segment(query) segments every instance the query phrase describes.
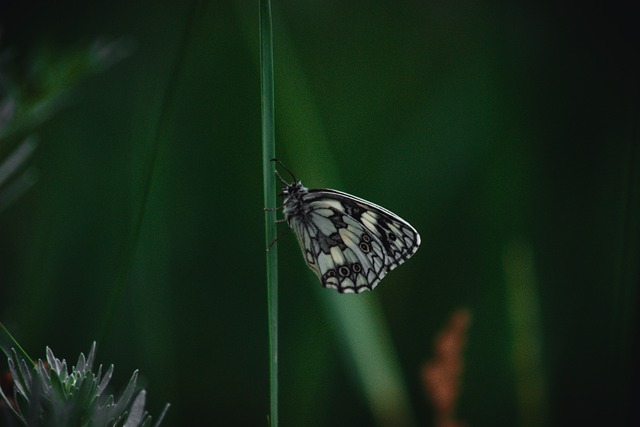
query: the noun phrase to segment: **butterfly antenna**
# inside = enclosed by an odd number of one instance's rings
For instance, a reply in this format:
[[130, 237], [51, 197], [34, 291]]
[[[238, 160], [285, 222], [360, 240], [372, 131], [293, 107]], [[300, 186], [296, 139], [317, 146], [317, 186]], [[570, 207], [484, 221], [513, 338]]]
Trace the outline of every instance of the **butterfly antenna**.
[[[292, 177], [295, 182], [297, 182], [297, 180], [295, 176], [280, 160], [276, 158], [274, 158], [270, 160], [273, 161], [277, 163], [283, 167]], [[281, 178], [280, 178], [281, 180], [283, 179]], [[277, 170], [276, 173], [277, 175]], [[284, 183], [284, 180], [283, 181]]]
[[275, 172], [276, 175], [282, 183], [286, 186], [287, 186], [290, 184], [284, 180], [280, 175], [276, 169]]

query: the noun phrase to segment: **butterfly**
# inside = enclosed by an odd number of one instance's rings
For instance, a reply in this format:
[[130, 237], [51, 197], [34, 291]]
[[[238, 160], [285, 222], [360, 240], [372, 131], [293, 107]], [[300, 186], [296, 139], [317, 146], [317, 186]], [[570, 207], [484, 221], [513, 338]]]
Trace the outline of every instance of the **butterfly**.
[[410, 224], [393, 213], [375, 204], [340, 191], [329, 189], [307, 189], [278, 159], [272, 159], [281, 165], [292, 177], [294, 181], [288, 184], [276, 171], [277, 176], [284, 185], [281, 195], [285, 198], [282, 206], [284, 218], [277, 222], [286, 222], [296, 235], [306, 262], [310, 269], [316, 273], [323, 287], [335, 289], [340, 293], [360, 293], [366, 290], [373, 290], [388, 272], [402, 264], [416, 252], [421, 242], [420, 235]]

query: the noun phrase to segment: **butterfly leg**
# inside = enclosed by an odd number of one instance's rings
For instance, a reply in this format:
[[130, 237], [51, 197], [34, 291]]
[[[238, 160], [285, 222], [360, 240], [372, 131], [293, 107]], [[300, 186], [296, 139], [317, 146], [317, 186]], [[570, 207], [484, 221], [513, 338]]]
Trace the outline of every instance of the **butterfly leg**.
[[[269, 251], [273, 246], [282, 236], [288, 229], [279, 233], [277, 237], [270, 243], [266, 250], [266, 252], [270, 252]], [[280, 222], [282, 222], [281, 220]]]
[[264, 211], [276, 211], [283, 208], [284, 206], [285, 205], [280, 205], [280, 206], [272, 208], [264, 208]]

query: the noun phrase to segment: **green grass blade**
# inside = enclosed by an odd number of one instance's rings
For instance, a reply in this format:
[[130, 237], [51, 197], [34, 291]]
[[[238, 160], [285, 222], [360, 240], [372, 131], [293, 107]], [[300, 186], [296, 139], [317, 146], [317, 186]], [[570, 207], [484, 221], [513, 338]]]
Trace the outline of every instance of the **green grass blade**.
[[[260, 0], [260, 62], [261, 84], [262, 114], [262, 141], [263, 161], [264, 207], [272, 208], [276, 206], [276, 186], [274, 166], [270, 159], [275, 158], [274, 107], [273, 61], [273, 50], [271, 8], [270, 0]], [[273, 245], [267, 253], [267, 281], [268, 303], [269, 334], [270, 374], [270, 425], [274, 427], [278, 425], [278, 287], [277, 260], [277, 246]], [[266, 247], [276, 239], [277, 235], [275, 211], [265, 211]]]
[[116, 311], [120, 304], [124, 290], [135, 264], [137, 251], [140, 243], [143, 224], [146, 218], [158, 167], [160, 153], [166, 143], [166, 136], [168, 129], [169, 118], [173, 112], [179, 77], [181, 76], [188, 45], [192, 38], [192, 34], [200, 15], [200, 10], [198, 2], [192, 2], [190, 13], [187, 17], [182, 35], [169, 75], [159, 112], [157, 116], [150, 149], [150, 159], [145, 171], [141, 199], [139, 208], [135, 215], [132, 233], [127, 242], [124, 251], [124, 262], [112, 288], [106, 308], [106, 312], [102, 321], [100, 342], [105, 345], [110, 334]]
[[8, 358], [10, 355], [10, 348], [17, 348], [20, 353], [23, 357], [26, 360], [32, 365], [36, 365], [19, 343], [4, 325], [1, 321], [0, 323], [0, 351], [1, 349]]

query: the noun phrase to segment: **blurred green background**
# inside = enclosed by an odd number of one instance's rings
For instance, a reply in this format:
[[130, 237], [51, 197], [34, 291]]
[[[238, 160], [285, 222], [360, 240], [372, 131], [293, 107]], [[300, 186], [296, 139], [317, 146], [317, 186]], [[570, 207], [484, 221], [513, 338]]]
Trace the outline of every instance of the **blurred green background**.
[[[388, 276], [372, 294], [340, 296], [322, 288], [304, 263], [292, 233], [278, 241], [280, 266], [281, 426], [383, 426], [362, 387], [343, 331], [355, 326], [332, 311], [333, 304], [371, 304], [376, 321], [356, 325], [370, 335], [388, 333], [391, 355], [383, 361], [399, 372], [413, 425], [434, 425], [435, 410], [426, 395], [419, 375], [423, 364], [434, 357], [434, 339], [458, 307], [471, 311], [456, 418], [470, 426], [627, 425], [638, 416], [630, 403], [638, 401], [638, 295], [640, 154], [637, 26], [628, 2], [595, 3], [438, 1], [274, 1], [277, 155], [310, 187], [337, 188], [385, 206], [411, 222], [422, 235], [423, 245], [412, 259]], [[27, 167], [38, 172], [35, 185], [0, 213], [0, 318], [33, 357], [44, 357], [45, 345], [71, 362], [98, 339], [98, 362], [116, 365], [114, 383], [123, 386], [134, 369], [140, 369], [153, 415], [167, 402], [173, 404], [163, 425], [265, 425], [268, 411], [268, 354], [261, 152], [257, 1], [59, 2], [1, 0], [0, 39], [2, 71], [32, 95], [28, 70], [44, 57], [64, 60], [82, 54], [95, 40], [119, 40], [129, 54], [104, 71], [78, 81], [53, 118], [28, 129], [39, 143]], [[19, 142], [8, 137], [0, 153], [4, 156]]]

